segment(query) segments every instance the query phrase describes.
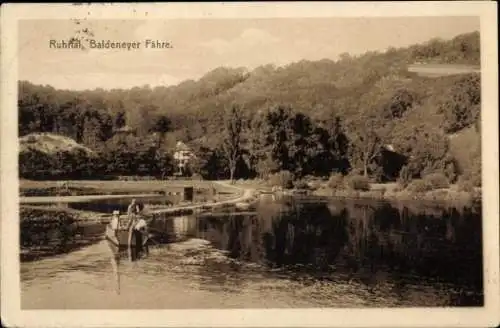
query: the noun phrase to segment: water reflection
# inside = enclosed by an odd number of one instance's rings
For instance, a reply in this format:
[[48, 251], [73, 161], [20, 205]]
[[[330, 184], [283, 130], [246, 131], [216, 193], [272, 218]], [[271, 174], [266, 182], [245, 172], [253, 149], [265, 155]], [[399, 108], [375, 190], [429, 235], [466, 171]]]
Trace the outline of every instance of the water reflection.
[[119, 295], [121, 291], [120, 278], [120, 270], [119, 272], [120, 264], [120, 260], [123, 255], [121, 255], [119, 251], [113, 244], [108, 241], [106, 241], [109, 256], [112, 270], [112, 272], [115, 284], [115, 292]]
[[[58, 260], [23, 265], [24, 281], [40, 279], [62, 272], [72, 278], [75, 284], [82, 279], [81, 272], [90, 276], [88, 280], [94, 283], [98, 270], [112, 272], [116, 299], [108, 295], [115, 305], [134, 307], [137, 303], [123, 304], [125, 295], [137, 302], [137, 294], [154, 295], [174, 307], [182, 305], [171, 297], [174, 290], [181, 299], [187, 292], [214, 297], [211, 302], [194, 303], [213, 307], [255, 304], [259, 306], [264, 301], [273, 306], [421, 306], [479, 306], [483, 304], [481, 229], [481, 207], [458, 208], [407, 203], [395, 205], [383, 202], [355, 201], [329, 201], [316, 198], [305, 199], [283, 198], [278, 201], [263, 199], [256, 205], [255, 212], [174, 217], [154, 216], [150, 222], [153, 246], [157, 246], [148, 257], [136, 262], [121, 261], [120, 256], [111, 249], [108, 255], [97, 248], [90, 247]], [[81, 289], [88, 294], [86, 300], [98, 301], [103, 289], [111, 291], [109, 285], [87, 292], [87, 284], [82, 284]], [[178, 247], [185, 241], [189, 243], [194, 238], [208, 241], [194, 252], [189, 248]], [[145, 297], [141, 306], [152, 308], [161, 304]], [[80, 229], [83, 234], [99, 231], [103, 226]], [[152, 286], [170, 286], [165, 290], [151, 290]], [[185, 295], [185, 305], [193, 301]], [[35, 288], [29, 291], [35, 294], [41, 291]], [[263, 300], [261, 295], [270, 295], [268, 300]]]
[[198, 225], [198, 221], [196, 217], [192, 216], [163, 217], [160, 215], [155, 215], [149, 223], [149, 229], [153, 235], [152, 239], [154, 243], [169, 243], [182, 241], [191, 236], [195, 236], [197, 233]]
[[449, 284], [458, 290], [454, 303], [461, 305], [482, 305], [482, 286], [481, 217], [480, 208], [451, 208], [427, 207], [423, 209], [409, 205], [393, 206], [386, 203], [361, 203], [352, 201], [327, 203], [287, 200], [278, 203], [262, 203], [258, 206], [256, 216], [236, 215], [220, 218], [216, 216], [200, 218], [200, 228], [197, 236], [209, 240], [217, 247], [228, 252], [230, 257], [238, 260], [255, 262], [270, 268], [280, 268], [296, 279], [311, 278], [329, 281], [351, 280], [360, 281], [371, 290], [389, 282], [395, 294], [402, 295], [410, 284], [425, 282], [437, 288], [444, 288]]

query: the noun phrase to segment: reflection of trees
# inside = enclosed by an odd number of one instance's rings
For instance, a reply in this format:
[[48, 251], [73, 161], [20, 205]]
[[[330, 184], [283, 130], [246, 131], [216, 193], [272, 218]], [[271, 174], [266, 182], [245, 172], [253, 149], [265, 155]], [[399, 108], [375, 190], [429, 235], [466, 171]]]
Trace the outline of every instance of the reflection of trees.
[[415, 212], [405, 207], [397, 209], [387, 204], [368, 205], [348, 204], [349, 236], [346, 251], [343, 255], [350, 270], [360, 273], [374, 274], [384, 270], [390, 272], [397, 277], [401, 275], [437, 277], [455, 282], [471, 282], [478, 283], [481, 276], [481, 221], [471, 209], [442, 208], [438, 215], [435, 208], [431, 211], [436, 215], [430, 215], [429, 210], [423, 212]]
[[153, 238], [155, 242], [162, 243], [167, 243], [175, 240], [175, 236], [173, 232], [174, 230], [174, 225], [173, 220], [167, 217], [154, 217], [152, 221], [149, 224], [149, 230], [154, 234]]
[[212, 231], [212, 237], [218, 235], [218, 245], [221, 249], [229, 251], [228, 255], [233, 258], [246, 261], [258, 262], [264, 258], [264, 242], [265, 226], [258, 216], [238, 215], [234, 215], [225, 218], [225, 221], [218, 232]]
[[247, 261], [255, 262], [259, 262], [265, 255], [265, 249], [262, 237], [264, 233], [264, 228], [263, 221], [257, 216], [248, 216], [244, 218], [244, 222], [245, 238], [241, 238], [241, 248], [243, 252], [242, 256], [240, 258]]
[[284, 266], [300, 264], [312, 266], [317, 269], [327, 269], [330, 264], [333, 264], [345, 242], [347, 235], [345, 228], [345, 211], [336, 217], [331, 217], [328, 207], [324, 204], [297, 204], [292, 210], [283, 214], [279, 220], [273, 220], [272, 231], [267, 234], [266, 243], [266, 256], [267, 260], [279, 266], [286, 265]]
[[464, 208], [433, 208], [420, 211], [418, 207], [396, 206], [384, 203], [350, 201], [332, 204], [294, 202], [289, 200], [281, 203], [266, 204], [258, 208], [256, 215], [233, 215], [229, 217], [207, 219], [201, 226], [206, 225], [204, 234], [220, 248], [228, 251], [230, 256], [241, 260], [264, 263], [270, 266], [304, 268], [317, 272], [336, 272], [358, 277], [367, 283], [375, 283], [389, 275], [401, 283], [397, 288], [404, 290], [404, 282], [401, 277], [437, 277], [448, 281], [481, 284], [481, 221], [476, 210]]

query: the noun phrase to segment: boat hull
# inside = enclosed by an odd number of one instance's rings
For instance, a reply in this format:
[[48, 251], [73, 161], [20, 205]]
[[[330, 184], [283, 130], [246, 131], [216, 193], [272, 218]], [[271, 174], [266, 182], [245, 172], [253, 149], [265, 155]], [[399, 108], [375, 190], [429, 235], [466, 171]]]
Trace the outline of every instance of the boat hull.
[[149, 254], [148, 243], [148, 236], [139, 231], [133, 230], [123, 229], [113, 230], [110, 226], [106, 226], [105, 238], [108, 242], [115, 253], [120, 253], [124, 251], [127, 251], [131, 260], [136, 260], [141, 253]]
[[[120, 229], [115, 231], [108, 226], [106, 230], [106, 236], [105, 234], [106, 239], [116, 246], [121, 248], [124, 247], [132, 246], [136, 246], [137, 242], [137, 238], [133, 232], [133, 231], [126, 229]], [[132, 234], [132, 236], [129, 235]]]

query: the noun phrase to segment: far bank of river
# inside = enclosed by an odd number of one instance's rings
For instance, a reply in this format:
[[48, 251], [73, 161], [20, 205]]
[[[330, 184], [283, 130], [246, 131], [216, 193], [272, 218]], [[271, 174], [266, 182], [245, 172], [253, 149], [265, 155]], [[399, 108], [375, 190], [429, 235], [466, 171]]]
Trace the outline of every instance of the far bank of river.
[[407, 189], [401, 189], [398, 183], [374, 183], [370, 184], [369, 190], [354, 190], [347, 188], [332, 189], [327, 186], [327, 182], [323, 181], [309, 181], [304, 184], [308, 186], [304, 189], [282, 189], [278, 187], [270, 187], [265, 181], [259, 180], [238, 180], [235, 185], [245, 188], [252, 188], [256, 190], [265, 190], [269, 193], [272, 189], [276, 189], [275, 195], [306, 195], [342, 199], [381, 200], [390, 202], [407, 201], [413, 201], [436, 202], [452, 205], [457, 204], [469, 204], [481, 202], [482, 196], [482, 189], [477, 187], [467, 191], [462, 190], [456, 185], [452, 185], [448, 188], [435, 189], [422, 192], [414, 192]]
[[317, 196], [343, 198], [362, 199], [384, 200], [387, 201], [429, 201], [456, 204], [454, 203], [465, 203], [480, 202], [482, 193], [480, 187], [472, 191], [459, 191], [456, 187], [432, 190], [421, 192], [411, 192], [407, 190], [393, 190], [390, 188], [387, 189], [383, 188], [373, 188], [367, 191], [353, 190], [348, 190], [344, 189], [340, 190], [336, 190], [327, 188], [320, 188], [313, 191], [312, 194]]

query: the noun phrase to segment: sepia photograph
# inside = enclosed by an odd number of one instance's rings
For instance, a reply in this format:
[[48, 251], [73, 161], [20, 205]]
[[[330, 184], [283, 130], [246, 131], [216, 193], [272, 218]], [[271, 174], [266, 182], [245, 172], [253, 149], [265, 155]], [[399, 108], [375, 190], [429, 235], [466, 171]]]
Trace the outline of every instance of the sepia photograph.
[[[2, 130], [2, 304], [8, 287], [4, 270], [17, 277], [19, 312], [42, 310], [124, 310], [322, 310], [421, 310], [414, 320], [426, 315], [425, 309], [449, 309], [459, 325], [460, 311], [487, 310], [484, 321], [498, 324], [498, 293], [498, 103], [497, 84], [485, 76], [487, 71], [497, 77], [496, 38], [491, 39], [479, 10], [495, 8], [476, 4], [479, 13], [458, 14], [384, 15], [300, 15], [300, 9], [315, 10], [328, 5], [296, 3], [294, 15], [281, 15], [268, 4], [248, 5], [251, 12], [270, 12], [266, 15], [244, 15], [245, 4], [193, 4], [166, 6], [164, 17], [154, 10], [162, 6], [65, 5], [67, 13], [46, 10], [47, 14], [14, 19], [16, 33], [2, 39], [2, 54], [8, 45], [15, 61], [2, 60], [2, 76], [7, 67], [9, 88], [2, 89]], [[198, 8], [199, 15], [181, 16], [186, 8]], [[6, 267], [6, 242], [13, 266]], [[11, 152], [5, 152], [8, 137]], [[491, 41], [486, 53], [485, 40]]]

